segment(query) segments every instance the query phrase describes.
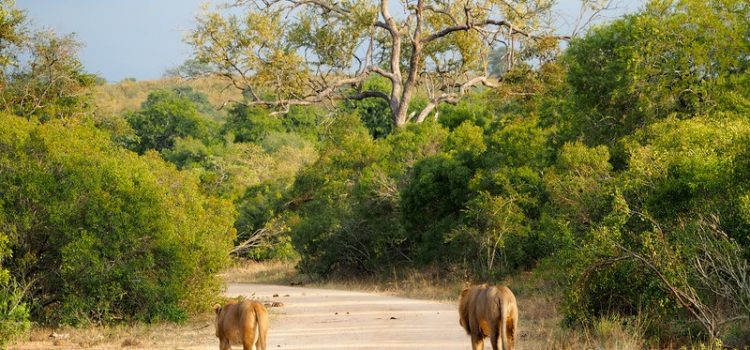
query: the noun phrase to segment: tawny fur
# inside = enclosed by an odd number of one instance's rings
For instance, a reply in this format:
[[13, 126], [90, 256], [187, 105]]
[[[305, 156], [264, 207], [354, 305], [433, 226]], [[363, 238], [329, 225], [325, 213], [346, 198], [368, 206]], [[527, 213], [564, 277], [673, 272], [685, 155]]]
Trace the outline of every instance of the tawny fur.
[[515, 350], [516, 334], [518, 319], [518, 310], [515, 296], [510, 289], [504, 286], [489, 286], [484, 284], [470, 287], [462, 290], [459, 301], [459, 323], [471, 337], [472, 346], [473, 350], [483, 350], [485, 336], [490, 338], [493, 350]]
[[[232, 345], [242, 345], [244, 350], [250, 350], [255, 349], [262, 350], [266, 350], [268, 326], [268, 313], [264, 306], [259, 302], [245, 300], [241, 302], [234, 301], [230, 301], [224, 306], [217, 304], [213, 307], [216, 314], [216, 335], [219, 339], [220, 343], [220, 350], [230, 350]], [[256, 338], [256, 328], [257, 330], [257, 341]]]

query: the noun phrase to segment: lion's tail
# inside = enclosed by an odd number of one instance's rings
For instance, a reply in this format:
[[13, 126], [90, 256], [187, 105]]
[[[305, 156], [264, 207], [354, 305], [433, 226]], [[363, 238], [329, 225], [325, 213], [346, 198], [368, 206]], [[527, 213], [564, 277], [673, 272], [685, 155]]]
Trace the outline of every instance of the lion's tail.
[[256, 324], [258, 332], [258, 338], [256, 342], [256, 349], [262, 350], [266, 350], [267, 342], [267, 334], [269, 323], [268, 314], [263, 305], [259, 303], [255, 303], [254, 306], [256, 318]]

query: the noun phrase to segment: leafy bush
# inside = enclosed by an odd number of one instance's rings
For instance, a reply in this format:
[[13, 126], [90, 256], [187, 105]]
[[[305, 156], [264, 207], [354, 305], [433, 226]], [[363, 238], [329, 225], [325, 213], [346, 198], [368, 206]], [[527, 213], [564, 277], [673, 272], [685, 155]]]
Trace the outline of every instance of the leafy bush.
[[[369, 131], [371, 136], [376, 139], [385, 137], [393, 131], [393, 127], [391, 119], [391, 111], [388, 102], [380, 98], [370, 98], [361, 100], [353, 99], [348, 99], [343, 102], [341, 108], [341, 112], [347, 114], [353, 114], [358, 116], [362, 123]], [[391, 83], [387, 78], [376, 76], [367, 79], [363, 84], [362, 89], [369, 91], [379, 91], [387, 94]]]
[[[28, 309], [23, 300], [25, 289], [17, 283], [15, 279], [11, 276], [8, 270], [3, 267], [2, 262], [10, 257], [11, 252], [8, 247], [8, 237], [0, 230], [0, 347], [4, 347], [7, 342], [30, 328], [29, 315]], [[0, 225], [2, 225], [2, 217], [0, 217]]]
[[64, 126], [56, 122], [41, 125], [3, 114], [0, 126], [0, 212], [4, 218], [3, 231], [8, 233], [12, 257], [3, 263], [19, 281], [32, 281], [26, 298], [36, 321], [73, 324], [121, 319], [165, 320], [183, 320], [187, 314], [208, 307], [221, 285], [215, 275], [226, 265], [234, 233], [232, 226], [234, 213], [231, 203], [203, 195], [197, 177], [180, 172], [153, 153], [140, 156], [115, 146], [106, 135], [87, 125]]
[[746, 57], [750, 42], [747, 37], [747, 18], [750, 11], [743, 0], [710, 1], [698, 0], [651, 1], [644, 11], [593, 30], [584, 37], [572, 41], [564, 57], [569, 67], [568, 77], [577, 111], [573, 127], [582, 130], [587, 141], [598, 143], [609, 143], [629, 134], [646, 125], [676, 113], [685, 118], [706, 113], [716, 108], [719, 97], [727, 88], [732, 76], [739, 76], [750, 67]]
[[409, 252], [410, 246], [402, 226], [400, 192], [406, 184], [408, 170], [422, 159], [438, 153], [446, 136], [445, 129], [434, 123], [413, 125], [393, 133], [384, 139], [374, 140], [357, 116], [340, 116], [329, 129], [330, 138], [322, 147], [319, 159], [297, 176], [290, 200], [300, 217], [299, 222], [292, 230], [293, 243], [301, 256], [300, 266], [304, 271], [324, 274], [329, 273], [379, 272], [410, 258]]
[[190, 137], [207, 144], [213, 141], [216, 127], [213, 122], [202, 116], [191, 98], [196, 98], [186, 94], [181, 90], [157, 90], [150, 93], [147, 100], [143, 102], [141, 110], [127, 114], [126, 119], [138, 137], [138, 141], [133, 150], [141, 154], [149, 150], [163, 151], [174, 148], [176, 139]]

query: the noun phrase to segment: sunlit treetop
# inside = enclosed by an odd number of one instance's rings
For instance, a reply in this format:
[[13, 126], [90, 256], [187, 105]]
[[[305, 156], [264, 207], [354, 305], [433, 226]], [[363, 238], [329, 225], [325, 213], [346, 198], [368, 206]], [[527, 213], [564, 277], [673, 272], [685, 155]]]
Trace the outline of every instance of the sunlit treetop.
[[[426, 119], [440, 103], [457, 103], [461, 96], [477, 85], [496, 86], [501, 78], [490, 74], [489, 57], [493, 50], [502, 49], [508, 70], [515, 64], [531, 58], [524, 52], [535, 52], [534, 57], [549, 57], [548, 52], [557, 50], [559, 40], [568, 40], [568, 36], [554, 34], [552, 11], [555, 0], [497, 0], [463, 1], [411, 0], [402, 2], [362, 0], [333, 1], [329, 0], [238, 0], [215, 11], [206, 10], [198, 19], [198, 25], [188, 40], [193, 47], [197, 61], [210, 65], [214, 74], [224, 77], [245, 94], [244, 104], [267, 106], [283, 113], [291, 105], [309, 105], [342, 98], [380, 98], [388, 102], [392, 116], [392, 124], [399, 127], [410, 121], [420, 122]], [[390, 80], [389, 92], [362, 89], [362, 82], [372, 75], [379, 75]], [[427, 92], [428, 104], [420, 110], [408, 114], [409, 105], [417, 89]], [[589, 13], [599, 13], [610, 1], [584, 1], [582, 9]]]

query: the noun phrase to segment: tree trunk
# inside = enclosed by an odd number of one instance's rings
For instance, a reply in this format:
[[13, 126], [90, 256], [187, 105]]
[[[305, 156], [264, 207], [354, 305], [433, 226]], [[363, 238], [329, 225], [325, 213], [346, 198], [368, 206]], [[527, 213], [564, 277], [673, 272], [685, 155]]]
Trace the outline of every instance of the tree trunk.
[[407, 108], [401, 108], [401, 106], [400, 106], [394, 111], [392, 111], [393, 118], [392, 118], [394, 126], [397, 128], [403, 127], [407, 122]]
[[[412, 49], [409, 63], [407, 81], [401, 87], [401, 79], [393, 84], [395, 94], [397, 90], [400, 94], [398, 105], [394, 111], [393, 107], [395, 100], [391, 99], [394, 126], [398, 128], [403, 127], [408, 121], [408, 108], [415, 89], [421, 64], [422, 44], [421, 39], [423, 22], [424, 0], [418, 0], [416, 10], [416, 19], [415, 30], [411, 40]], [[398, 49], [400, 55], [400, 48], [401, 44], [400, 37], [395, 36], [392, 57], [398, 57], [396, 50]], [[395, 67], [401, 63], [392, 59], [392, 70], [396, 71]], [[398, 69], [397, 77], [401, 78], [400, 69]], [[394, 45], [398, 42], [398, 46]]]

